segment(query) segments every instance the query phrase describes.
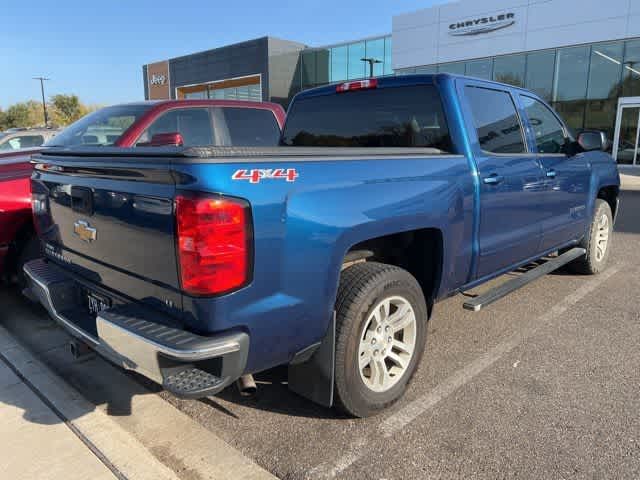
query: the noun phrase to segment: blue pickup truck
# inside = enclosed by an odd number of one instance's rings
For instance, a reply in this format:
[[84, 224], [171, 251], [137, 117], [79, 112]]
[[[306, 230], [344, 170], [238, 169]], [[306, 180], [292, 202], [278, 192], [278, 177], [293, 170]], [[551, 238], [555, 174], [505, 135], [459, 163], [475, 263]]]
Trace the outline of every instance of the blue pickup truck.
[[441, 74], [372, 79], [317, 88], [297, 94], [289, 109], [279, 146], [253, 148], [188, 145], [180, 147], [115, 148], [57, 147], [38, 154], [32, 179], [34, 215], [46, 258], [25, 265], [30, 297], [38, 299], [69, 332], [121, 367], [137, 371], [180, 397], [197, 398], [215, 394], [241, 377], [280, 365], [289, 365], [289, 388], [321, 404], [335, 405], [354, 416], [370, 416], [400, 399], [423, 354], [428, 321], [438, 301], [541, 258], [561, 259], [577, 273], [596, 274], [605, 268], [610, 251], [613, 222], [618, 208], [619, 175], [602, 133], [587, 131], [575, 136], [546, 103], [530, 91], [487, 81]]

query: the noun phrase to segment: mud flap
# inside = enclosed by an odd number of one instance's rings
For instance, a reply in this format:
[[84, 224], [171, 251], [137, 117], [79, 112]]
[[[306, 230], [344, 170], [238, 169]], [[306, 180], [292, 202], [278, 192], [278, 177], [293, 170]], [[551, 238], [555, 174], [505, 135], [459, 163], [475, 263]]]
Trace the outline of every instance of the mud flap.
[[298, 354], [288, 367], [288, 386], [290, 390], [313, 402], [326, 407], [333, 407], [334, 376], [335, 366], [335, 338], [336, 318], [335, 311], [326, 334], [322, 341], [309, 347]]

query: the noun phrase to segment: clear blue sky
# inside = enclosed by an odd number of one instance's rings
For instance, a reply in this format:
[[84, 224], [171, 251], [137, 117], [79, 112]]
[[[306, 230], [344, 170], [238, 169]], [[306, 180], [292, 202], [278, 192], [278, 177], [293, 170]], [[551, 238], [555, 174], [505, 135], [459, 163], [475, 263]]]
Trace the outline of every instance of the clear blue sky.
[[31, 0], [5, 2], [0, 11], [0, 107], [4, 108], [15, 102], [40, 98], [39, 83], [31, 78], [42, 74], [53, 79], [46, 83], [46, 94], [76, 93], [84, 103], [107, 104], [143, 99], [141, 66], [147, 63], [267, 35], [288, 39], [316, 46], [391, 32], [391, 16], [446, 2], [446, 0], [322, 0], [312, 1], [247, 0], [230, 2], [183, 0], [178, 1], [156, 0], [122, 0], [94, 2], [85, 0]]

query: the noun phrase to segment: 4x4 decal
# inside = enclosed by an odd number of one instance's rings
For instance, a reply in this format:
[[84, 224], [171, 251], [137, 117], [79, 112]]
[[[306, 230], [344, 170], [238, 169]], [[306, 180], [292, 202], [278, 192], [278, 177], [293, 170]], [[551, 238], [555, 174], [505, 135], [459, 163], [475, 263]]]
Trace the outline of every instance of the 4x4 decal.
[[283, 179], [289, 182], [295, 182], [299, 175], [295, 168], [282, 169], [240, 169], [235, 172], [232, 177], [233, 180], [248, 180], [249, 182], [254, 184], [266, 179]]

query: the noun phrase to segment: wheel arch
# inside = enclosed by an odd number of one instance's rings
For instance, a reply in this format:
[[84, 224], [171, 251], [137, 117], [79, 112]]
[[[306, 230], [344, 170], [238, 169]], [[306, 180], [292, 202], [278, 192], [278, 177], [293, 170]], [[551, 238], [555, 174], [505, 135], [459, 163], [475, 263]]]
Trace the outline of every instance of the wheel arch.
[[355, 255], [360, 261], [370, 260], [399, 267], [407, 271], [416, 278], [422, 289], [427, 303], [430, 315], [438, 294], [442, 280], [444, 251], [443, 238], [443, 232], [438, 228], [427, 227], [379, 236], [359, 241], [348, 248], [343, 257], [343, 264]]
[[618, 207], [618, 202], [620, 190], [620, 187], [616, 185], [609, 185], [607, 186], [601, 186], [598, 191], [596, 198], [604, 200], [609, 204], [614, 219], [616, 218]]

